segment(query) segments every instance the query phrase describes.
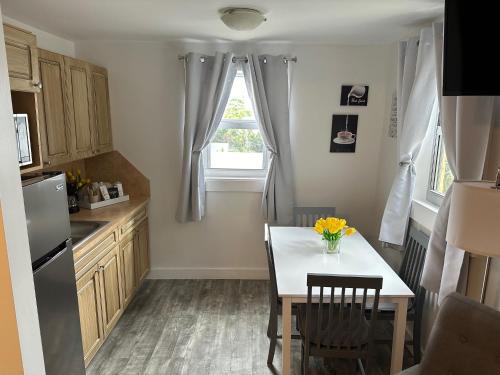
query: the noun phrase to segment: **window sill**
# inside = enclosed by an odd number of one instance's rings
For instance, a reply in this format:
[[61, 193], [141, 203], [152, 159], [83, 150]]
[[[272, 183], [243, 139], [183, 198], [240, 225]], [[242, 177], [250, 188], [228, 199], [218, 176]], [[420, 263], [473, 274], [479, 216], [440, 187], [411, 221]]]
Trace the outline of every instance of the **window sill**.
[[432, 231], [434, 224], [439, 208], [439, 206], [426, 201], [414, 199], [413, 202], [410, 215], [412, 219], [423, 227], [430, 232]]
[[265, 178], [248, 178], [218, 177], [208, 177], [205, 179], [206, 185], [206, 191], [211, 192], [245, 192], [260, 193], [264, 191]]

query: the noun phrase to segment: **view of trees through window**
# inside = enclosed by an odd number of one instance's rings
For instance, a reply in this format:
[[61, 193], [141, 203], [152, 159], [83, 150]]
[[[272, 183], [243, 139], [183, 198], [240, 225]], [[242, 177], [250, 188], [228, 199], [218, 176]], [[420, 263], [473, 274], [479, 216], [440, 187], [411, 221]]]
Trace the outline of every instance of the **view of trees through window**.
[[454, 178], [448, 163], [445, 150], [442, 133], [441, 127], [438, 123], [436, 130], [435, 148], [433, 161], [434, 165], [433, 167], [434, 173], [431, 190], [442, 195], [444, 195], [453, 182]]
[[[254, 152], [259, 153], [263, 152], [263, 143], [262, 138], [258, 129], [249, 129], [219, 128], [212, 141], [214, 143], [227, 143], [229, 146], [229, 152]], [[231, 98], [228, 102], [223, 118], [226, 120], [254, 120], [252, 111], [246, 106], [244, 100], [240, 98]]]
[[449, 187], [453, 182], [454, 178], [449, 166], [443, 146], [440, 153], [440, 157], [438, 161], [436, 178], [435, 182], [435, 186], [434, 190], [444, 195]]
[[266, 167], [265, 149], [261, 135], [256, 121], [244, 78], [241, 70], [235, 77], [229, 98], [225, 110], [223, 117], [208, 149], [207, 158], [207, 166], [216, 174], [223, 169], [235, 171], [247, 170], [246, 175], [253, 173], [251, 170], [257, 170], [264, 171]]

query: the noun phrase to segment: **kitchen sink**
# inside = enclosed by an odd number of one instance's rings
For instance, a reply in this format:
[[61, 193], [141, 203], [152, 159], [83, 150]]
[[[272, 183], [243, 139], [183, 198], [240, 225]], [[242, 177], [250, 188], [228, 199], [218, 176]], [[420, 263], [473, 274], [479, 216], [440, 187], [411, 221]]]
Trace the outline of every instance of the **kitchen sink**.
[[71, 221], [70, 223], [71, 231], [71, 235], [74, 246], [85, 240], [97, 231], [104, 226], [110, 222], [106, 221]]

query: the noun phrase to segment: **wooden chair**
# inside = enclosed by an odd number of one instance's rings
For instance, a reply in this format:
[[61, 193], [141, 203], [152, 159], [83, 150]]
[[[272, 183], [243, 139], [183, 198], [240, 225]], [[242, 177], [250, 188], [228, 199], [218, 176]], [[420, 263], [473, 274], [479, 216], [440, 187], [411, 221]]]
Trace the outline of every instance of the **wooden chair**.
[[[274, 260], [271, 238], [268, 224], [265, 224], [265, 244], [268, 266], [270, 282], [269, 283], [269, 290], [270, 310], [267, 335], [270, 340], [270, 343], [267, 362], [269, 366], [272, 365], [277, 339], [282, 338], [282, 335], [278, 335], [278, 316], [282, 314], [282, 301], [278, 294]], [[292, 315], [296, 315], [297, 309], [295, 305], [292, 305]], [[300, 335], [292, 335], [292, 338], [296, 339], [300, 339]]]
[[[299, 329], [302, 340], [302, 370], [304, 374], [309, 374], [309, 356], [315, 356], [329, 358], [341, 358], [356, 359], [363, 374], [371, 369], [371, 365], [374, 346], [374, 327], [376, 323], [380, 289], [383, 281], [382, 277], [373, 277], [315, 274], [308, 274], [307, 279], [308, 294], [306, 306], [300, 305], [298, 311]], [[340, 302], [335, 302], [333, 298], [325, 303], [324, 298], [324, 288], [330, 289], [330, 295], [334, 295], [335, 289], [341, 289]], [[374, 298], [370, 317], [366, 317], [365, 313], [367, 301], [368, 290], [374, 290]], [[312, 298], [313, 290], [319, 286], [319, 303], [313, 303]], [[346, 296], [346, 289], [353, 289], [351, 297]], [[357, 302], [356, 299], [358, 291], [362, 291]], [[361, 364], [363, 359], [366, 365]]]
[[[410, 227], [409, 233], [405, 245], [405, 253], [398, 275], [413, 292], [416, 296], [409, 302], [407, 313], [407, 321], [413, 321], [413, 330], [412, 339], [406, 342], [413, 345], [413, 355], [415, 363], [419, 363], [421, 358], [421, 324], [424, 302], [426, 291], [420, 284], [424, 262], [429, 241], [429, 237], [414, 227]], [[384, 304], [379, 307], [379, 320], [394, 320], [395, 314], [393, 305], [389, 305]]]
[[294, 207], [294, 222], [295, 226], [300, 227], [312, 227], [318, 218], [334, 217], [336, 213], [336, 207]]

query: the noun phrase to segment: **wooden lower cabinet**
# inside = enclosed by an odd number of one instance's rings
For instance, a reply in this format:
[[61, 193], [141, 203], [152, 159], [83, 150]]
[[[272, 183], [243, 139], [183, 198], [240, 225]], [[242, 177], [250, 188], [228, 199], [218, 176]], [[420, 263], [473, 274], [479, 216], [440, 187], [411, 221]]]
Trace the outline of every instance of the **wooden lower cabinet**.
[[121, 263], [119, 255], [118, 246], [116, 246], [98, 262], [98, 267], [100, 275], [100, 284], [102, 299], [102, 305], [103, 327], [105, 335], [107, 336], [117, 322], [123, 311], [122, 280]]
[[[130, 227], [126, 235], [122, 236], [119, 243], [115, 241], [104, 246], [105, 239], [100, 243], [95, 244], [93, 249], [104, 249], [95, 251], [100, 254], [88, 261], [77, 274], [77, 289], [80, 319], [85, 365], [88, 365], [116, 324], [149, 270], [148, 220], [144, 219]], [[115, 233], [118, 239], [118, 232], [123, 233], [121, 226]]]
[[123, 273], [122, 277], [123, 279], [123, 287], [124, 303], [126, 307], [132, 298], [137, 284], [136, 281], [136, 248], [135, 243], [136, 243], [134, 234], [132, 233], [123, 238], [120, 244], [120, 253], [122, 265]]
[[104, 339], [104, 333], [102, 325], [101, 295], [100, 284], [100, 276], [97, 264], [81, 276], [77, 282], [77, 290], [81, 330], [85, 364], [87, 366], [91, 359], [103, 343]]
[[150, 267], [149, 250], [149, 238], [148, 221], [146, 218], [137, 228], [135, 232], [136, 252], [136, 276], [139, 283], [144, 279], [148, 272]]

